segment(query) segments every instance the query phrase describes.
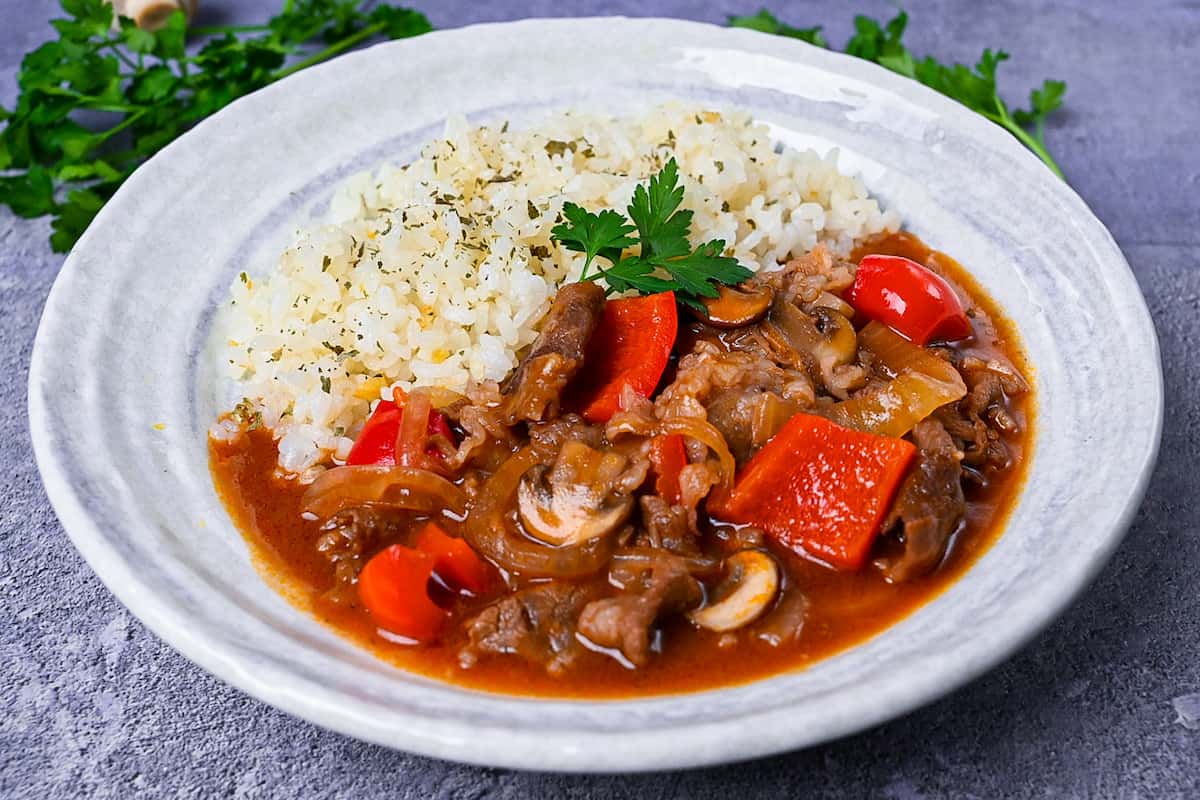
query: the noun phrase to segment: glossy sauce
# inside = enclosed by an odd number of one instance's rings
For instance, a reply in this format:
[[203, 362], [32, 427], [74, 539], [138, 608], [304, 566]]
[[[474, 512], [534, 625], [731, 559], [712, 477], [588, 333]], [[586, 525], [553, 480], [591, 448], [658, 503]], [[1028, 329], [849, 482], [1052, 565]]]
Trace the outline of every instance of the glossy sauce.
[[[753, 626], [733, 638], [697, 628], [679, 617], [662, 628], [661, 650], [644, 667], [630, 670], [606, 655], [587, 652], [564, 677], [557, 678], [515, 656], [486, 656], [469, 669], [460, 668], [456, 654], [465, 640], [458, 622], [499, 595], [454, 601], [454, 619], [446, 628], [446, 639], [435, 645], [405, 646], [380, 637], [368, 614], [359, 605], [339, 605], [323, 597], [333, 584], [332, 568], [315, 548], [319, 524], [300, 518], [299, 505], [304, 486], [276, 477], [277, 450], [270, 432], [259, 429], [231, 443], [210, 442], [210, 465], [219, 494], [248, 543], [259, 570], [268, 581], [299, 607], [401, 668], [471, 688], [521, 695], [580, 697], [616, 697], [687, 692], [741, 683], [803, 666], [853, 646], [892, 625], [938, 595], [976, 561], [999, 536], [1024, 477], [1032, 434], [1030, 394], [1013, 401], [1010, 411], [1023, 433], [1005, 440], [1013, 465], [983, 487], [966, 487], [967, 513], [941, 566], [928, 576], [902, 584], [889, 584], [870, 566], [858, 573], [838, 572], [774, 548], [792, 583], [800, 587], [809, 603], [803, 632], [795, 643], [774, 647], [754, 637]], [[867, 252], [903, 255], [926, 264], [956, 285], [975, 326], [975, 335], [958, 349], [985, 358], [1006, 358], [1033, 384], [1032, 370], [1016, 346], [1016, 332], [967, 273], [953, 260], [924, 246], [912, 235], [901, 233], [867, 245], [855, 258]]]

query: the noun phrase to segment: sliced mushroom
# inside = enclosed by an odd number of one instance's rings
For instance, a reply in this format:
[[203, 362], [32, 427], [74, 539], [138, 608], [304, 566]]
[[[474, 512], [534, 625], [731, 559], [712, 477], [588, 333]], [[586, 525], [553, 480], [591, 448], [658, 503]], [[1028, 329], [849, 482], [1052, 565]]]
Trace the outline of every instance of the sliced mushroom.
[[767, 321], [763, 327], [769, 338], [775, 341], [781, 351], [792, 350], [798, 356], [797, 361], [808, 361], [816, 368], [817, 352], [822, 343], [822, 336], [813, 319], [793, 303], [781, 297], [774, 302]]
[[633, 500], [627, 496], [592, 509], [587, 493], [565, 489], [553, 490], [545, 482], [546, 467], [542, 465], [531, 470], [522, 481], [518, 493], [518, 507], [521, 519], [529, 533], [545, 543], [563, 546], [577, 544], [605, 534], [617, 527], [630, 515]]
[[779, 569], [773, 558], [761, 550], [742, 550], [726, 559], [727, 577], [715, 590], [716, 602], [688, 614], [691, 621], [700, 626], [718, 632], [735, 630], [752, 622], [764, 613], [774, 599], [779, 587]]
[[836, 310], [823, 306], [816, 306], [812, 312], [816, 328], [821, 335], [821, 343], [815, 351], [824, 369], [827, 363], [836, 366], [852, 363], [857, 353], [857, 335], [849, 320]]
[[767, 321], [762, 325], [762, 334], [777, 358], [791, 361], [794, 365], [806, 367], [814, 379], [818, 378], [823, 382], [825, 390], [844, 400], [849, 392], [865, 384], [866, 371], [855, 363], [858, 349], [857, 335], [850, 321], [838, 311], [826, 306], [815, 306], [810, 314], [781, 297], [775, 301]]
[[828, 307], [838, 312], [848, 319], [852, 319], [855, 314], [855, 308], [837, 295], [827, 291], [822, 291], [818, 297], [812, 302], [813, 307]]
[[578, 544], [606, 534], [615, 529], [627, 519], [633, 508], [632, 490], [644, 481], [648, 464], [632, 462], [616, 451], [598, 451], [577, 440], [570, 440], [564, 444], [553, 466], [536, 465], [525, 473], [518, 488], [518, 511], [522, 522], [530, 535], [548, 544], [563, 546]]
[[774, 288], [765, 284], [760, 285], [720, 286], [718, 297], [702, 299], [706, 311], [702, 319], [710, 325], [720, 328], [739, 328], [753, 323], [763, 318], [770, 308], [775, 296]]

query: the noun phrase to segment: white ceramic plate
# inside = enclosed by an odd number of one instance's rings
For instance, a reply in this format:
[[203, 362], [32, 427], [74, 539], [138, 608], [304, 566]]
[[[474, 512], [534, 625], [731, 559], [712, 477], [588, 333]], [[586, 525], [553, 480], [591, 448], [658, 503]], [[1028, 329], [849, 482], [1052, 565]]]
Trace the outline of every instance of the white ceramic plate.
[[[718, 763], [804, 746], [860, 730], [941, 696], [1002, 660], [1062, 611], [1112, 553], [1142, 496], [1160, 437], [1162, 390], [1156, 337], [1138, 287], [1110, 235], [1075, 194], [999, 128], [925, 88], [866, 63], [781, 38], [678, 21], [590, 19], [477, 26], [379, 46], [301, 73], [237, 102], [170, 146], [134, 175], [102, 212], [70, 255], [50, 295], [36, 342], [30, 374], [30, 420], [37, 459], [52, 503], [76, 546], [111, 590], [151, 629], [200, 666], [268, 703], [335, 730], [405, 750], [480, 764], [578, 771], [641, 770]], [[204, 352], [214, 309], [239, 271], [272, 263], [294, 220], [317, 208], [338, 178], [384, 159], [404, 160], [454, 112], [483, 121], [569, 105], [621, 111], [671, 98], [749, 109], [791, 143], [841, 146], [843, 166], [854, 170], [928, 242], [966, 263], [1017, 324], [1036, 371], [1038, 429], [1028, 483], [1003, 536], [966, 576], [928, 606], [861, 646], [799, 672], [721, 691], [630, 701], [540, 701], [476, 693], [400, 672], [292, 608], [261, 580], [213, 490], [206, 464], [206, 430], [218, 410]]]

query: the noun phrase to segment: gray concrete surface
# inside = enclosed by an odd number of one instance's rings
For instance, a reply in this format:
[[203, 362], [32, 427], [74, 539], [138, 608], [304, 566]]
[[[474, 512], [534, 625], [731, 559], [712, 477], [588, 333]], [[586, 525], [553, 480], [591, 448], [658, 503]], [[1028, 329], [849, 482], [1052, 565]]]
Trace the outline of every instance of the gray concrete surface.
[[[938, 703], [861, 735], [802, 752], [708, 770], [620, 777], [568, 777], [471, 768], [417, 758], [341, 737], [276, 711], [215, 680], [159, 642], [110, 596], [70, 545], [47, 502], [32, 460], [26, 418], [26, 370], [40, 309], [62, 260], [46, 247], [47, 224], [0, 216], [0, 625], [0, 797], [87, 797], [400, 797], [795, 798], [1200, 797], [1200, 732], [1181, 724], [1172, 700], [1200, 691], [1200, 469], [1200, 316], [1200, 156], [1200, 3], [1182, 2], [1122, 3], [1111, 0], [957, 2], [911, 0], [911, 44], [942, 58], [972, 59], [984, 45], [1002, 46], [1014, 56], [1002, 72], [1009, 95], [1048, 75], [1068, 80], [1067, 110], [1052, 122], [1048, 139], [1073, 184], [1114, 233], [1136, 271], [1161, 336], [1168, 398], [1162, 456], [1129, 537], [1097, 581], [1066, 615], [1008, 663]], [[753, 12], [762, 0], [602, 2], [429, 2], [418, 2], [438, 27], [529, 16], [626, 13], [723, 20], [726, 14]], [[53, 6], [48, 0], [5, 1], [0, 41], [0, 101], [12, 100], [12, 75], [22, 54], [44, 39]], [[795, 23], [825, 23], [834, 41], [843, 41], [855, 10], [888, 15], [891, 7], [877, 0], [843, 4], [779, 1], [774, 8]], [[278, 4], [272, 0], [204, 0], [206, 21], [257, 21]]]

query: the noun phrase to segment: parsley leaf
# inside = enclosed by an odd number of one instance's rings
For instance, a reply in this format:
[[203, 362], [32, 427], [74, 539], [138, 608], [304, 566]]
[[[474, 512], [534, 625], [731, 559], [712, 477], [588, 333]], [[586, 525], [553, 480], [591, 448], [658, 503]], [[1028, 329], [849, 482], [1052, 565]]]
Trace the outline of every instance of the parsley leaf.
[[707, 297], [718, 297], [717, 284], [738, 284], [752, 277], [753, 273], [731, 257], [723, 255], [726, 243], [722, 240], [713, 240], [699, 246], [694, 252], [685, 257], [657, 263], [666, 269], [679, 284], [685, 294]]
[[584, 253], [586, 258], [581, 279], [586, 276], [594, 257], [599, 256], [613, 262], [619, 261], [622, 250], [638, 243], [628, 235], [637, 229], [628, 223], [622, 215], [612, 210], [605, 210], [597, 214], [592, 214], [576, 204], [567, 201], [562, 210], [567, 222], [556, 225], [552, 230], [552, 237], [569, 250]]
[[[20, 92], [12, 109], [0, 108], [0, 201], [22, 217], [53, 215], [51, 245], [56, 252], [69, 249], [106, 201], [141, 163], [201, 120], [232, 101], [296, 71], [329, 58], [374, 37], [400, 38], [430, 31], [429, 21], [418, 11], [361, 0], [286, 0], [281, 12], [262, 25], [189, 28], [185, 13], [176, 10], [154, 31], [140, 29], [129, 18], [114, 19], [113, 6], [104, 0], [59, 0], [67, 17], [50, 22], [59, 38], [36, 47], [25, 56], [16, 75]], [[195, 45], [188, 53], [189, 36]]]
[[640, 184], [635, 188], [628, 211], [638, 230], [641, 247], [641, 257], [654, 263], [658, 260], [675, 258], [689, 253], [691, 248], [687, 238], [693, 214], [687, 210], [678, 210], [683, 200], [684, 190], [679, 184], [678, 167], [672, 158], [658, 174], [650, 178], [648, 186]]
[[[985, 49], [974, 66], [939, 63], [932, 55], [919, 60], [905, 45], [903, 39], [909, 16], [902, 10], [885, 24], [861, 15], [854, 18], [854, 33], [845, 46], [845, 53], [876, 63], [892, 71], [918, 81], [957, 101], [1006, 129], [1034, 153], [1060, 178], [1064, 177], [1061, 169], [1049, 153], [1044, 139], [1045, 121], [1049, 114], [1061, 107], [1066, 88], [1063, 81], [1047, 80], [1030, 94], [1030, 107], [1011, 109], [999, 95], [996, 70], [1009, 56], [1004, 51]], [[753, 17], [729, 17], [729, 25], [801, 39], [828, 48], [819, 28], [800, 29], [785, 25], [765, 9]]]
[[762, 9], [754, 16], [730, 16], [728, 22], [729, 26], [749, 29], [771, 34], [779, 35], [798, 39], [820, 47], [827, 48], [828, 44], [822, 33], [822, 28], [818, 26], [807, 28], [795, 28], [785, 24], [780, 21], [766, 9]]
[[637, 291], [642, 294], [652, 294], [676, 289], [677, 285], [669, 279], [657, 276], [657, 266], [651, 263], [636, 257], [632, 257], [619, 261], [603, 272], [603, 276], [611, 292]]
[[[618, 212], [611, 210], [592, 213], [573, 203], [565, 203], [563, 211], [566, 221], [552, 228], [552, 238], [570, 251], [585, 253], [586, 259], [580, 280], [605, 279], [609, 293], [635, 291], [644, 294], [674, 291], [679, 302], [698, 309], [703, 308], [698, 298], [718, 296], [718, 285], [740, 283], [753, 275], [734, 258], [724, 255], [724, 240], [713, 240], [693, 249], [688, 239], [693, 213], [681, 207], [685, 189], [679, 182], [678, 166], [673, 158], [645, 185], [637, 185], [627, 210], [631, 224]], [[589, 269], [596, 256], [611, 263], [590, 276]], [[636, 246], [640, 248], [639, 254], [622, 257], [623, 250]], [[639, 238], [630, 236], [636, 230]]]
[[1013, 119], [1018, 125], [1025, 126], [1033, 125], [1038, 139], [1042, 140], [1044, 131], [1044, 122], [1047, 115], [1061, 107], [1066, 90], [1065, 82], [1046, 79], [1040, 88], [1032, 89], [1030, 95], [1030, 110], [1018, 109], [1013, 112]]

